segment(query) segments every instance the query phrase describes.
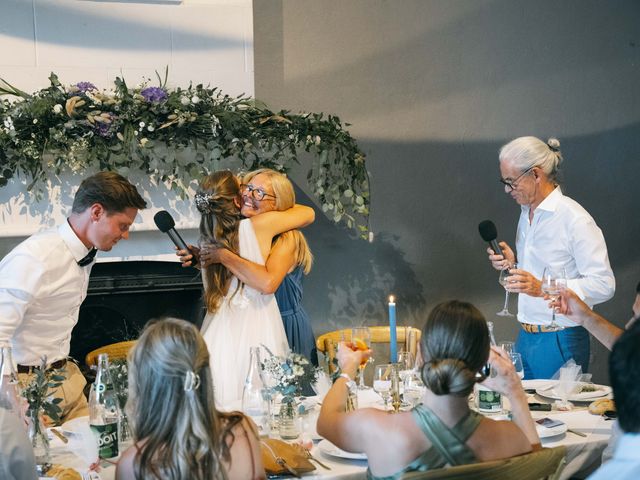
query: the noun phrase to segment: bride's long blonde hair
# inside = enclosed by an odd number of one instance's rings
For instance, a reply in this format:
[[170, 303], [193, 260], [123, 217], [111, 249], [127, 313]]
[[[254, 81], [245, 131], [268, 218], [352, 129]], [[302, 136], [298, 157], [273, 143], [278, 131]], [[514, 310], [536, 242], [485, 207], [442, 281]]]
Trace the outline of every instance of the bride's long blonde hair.
[[[243, 176], [242, 181], [245, 184], [250, 183], [251, 179], [259, 175], [265, 176], [270, 180], [275, 197], [275, 210], [283, 211], [293, 207], [296, 203], [295, 194], [291, 181], [283, 174], [274, 170], [268, 169], [259, 169], [250, 172]], [[291, 239], [295, 245], [295, 264], [302, 267], [305, 274], [308, 274], [311, 269], [313, 262], [313, 256], [305, 237], [299, 230], [291, 230], [281, 234], [274, 238], [273, 245], [280, 241], [287, 239]]]

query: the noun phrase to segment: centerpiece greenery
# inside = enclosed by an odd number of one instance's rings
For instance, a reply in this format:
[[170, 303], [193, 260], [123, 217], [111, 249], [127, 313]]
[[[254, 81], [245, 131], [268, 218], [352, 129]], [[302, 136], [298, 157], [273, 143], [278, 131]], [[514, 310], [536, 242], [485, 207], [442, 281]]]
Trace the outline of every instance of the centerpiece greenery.
[[94, 84], [85, 81], [64, 86], [56, 74], [51, 73], [49, 86], [30, 95], [0, 79], [0, 152], [0, 188], [15, 176], [23, 176], [29, 180], [28, 188], [42, 197], [49, 175], [67, 172], [82, 172], [86, 170], [114, 170], [126, 176], [131, 171], [143, 171], [155, 183], [163, 182], [172, 190], [184, 197], [190, 185], [203, 175], [219, 168], [222, 160], [232, 159], [240, 171], [266, 167], [287, 173], [294, 163], [301, 163], [302, 152], [310, 152], [307, 180], [323, 211], [336, 222], [343, 222], [350, 228], [356, 228], [363, 237], [368, 233], [369, 181], [363, 153], [337, 116], [320, 113], [293, 114], [288, 111], [273, 112], [260, 102], [245, 95], [231, 97], [214, 88], [198, 85], [185, 88], [167, 88], [167, 72], [163, 78], [158, 74], [159, 86], [149, 86], [149, 79], [135, 87], [129, 87], [123, 78], [116, 78], [113, 90], [99, 90]]

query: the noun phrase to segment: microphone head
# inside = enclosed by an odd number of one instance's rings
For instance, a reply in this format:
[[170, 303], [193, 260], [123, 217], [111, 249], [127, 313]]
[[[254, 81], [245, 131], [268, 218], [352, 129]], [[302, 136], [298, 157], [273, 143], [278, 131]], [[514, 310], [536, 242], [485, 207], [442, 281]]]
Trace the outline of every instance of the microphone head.
[[497, 239], [497, 230], [495, 224], [490, 220], [484, 220], [478, 225], [478, 229], [481, 236], [486, 242], [490, 242]]
[[174, 220], [170, 214], [165, 210], [157, 212], [154, 216], [154, 221], [156, 225], [161, 232], [165, 233], [174, 228], [175, 224]]

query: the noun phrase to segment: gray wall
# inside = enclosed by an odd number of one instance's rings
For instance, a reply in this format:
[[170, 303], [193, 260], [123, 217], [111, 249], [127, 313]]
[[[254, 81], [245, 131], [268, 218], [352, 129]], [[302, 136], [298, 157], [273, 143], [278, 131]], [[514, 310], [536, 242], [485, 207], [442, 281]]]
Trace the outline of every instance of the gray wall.
[[[387, 295], [397, 295], [399, 324], [420, 325], [427, 311], [437, 302], [454, 296], [474, 302], [496, 325], [498, 339], [515, 339], [517, 323], [492, 315], [500, 308], [504, 294], [484, 254], [485, 246], [477, 232], [477, 223], [487, 217], [495, 221], [501, 238], [513, 244], [519, 209], [498, 184], [497, 150], [505, 142], [520, 135], [558, 136], [565, 157], [563, 190], [591, 213], [605, 234], [618, 287], [614, 298], [597, 309], [620, 326], [628, 319], [636, 283], [640, 280], [638, 197], [634, 187], [639, 176], [640, 99], [640, 4], [636, 1], [528, 1], [330, 0], [254, 0], [255, 95], [276, 109], [330, 112], [353, 124], [350, 130], [366, 153], [372, 182], [371, 225], [376, 235], [373, 244], [353, 239], [346, 230], [334, 226], [321, 216], [306, 233], [316, 256], [316, 264], [305, 285], [305, 303], [317, 333], [349, 325], [385, 323]], [[595, 380], [606, 381], [606, 350], [594, 344], [592, 366]], [[305, 190], [304, 169], [293, 175]]]

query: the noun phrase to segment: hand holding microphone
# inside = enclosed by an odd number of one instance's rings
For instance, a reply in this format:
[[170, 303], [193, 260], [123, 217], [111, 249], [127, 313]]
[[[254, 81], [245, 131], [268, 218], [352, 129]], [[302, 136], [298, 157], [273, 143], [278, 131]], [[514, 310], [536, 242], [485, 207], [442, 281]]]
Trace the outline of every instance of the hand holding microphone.
[[515, 263], [515, 255], [511, 248], [504, 242], [497, 243], [497, 230], [495, 224], [490, 220], [483, 220], [478, 226], [479, 232], [484, 241], [489, 242], [490, 248], [486, 250], [489, 255], [489, 259], [496, 270], [502, 270]]
[[[171, 215], [165, 210], [157, 212], [154, 216], [154, 222], [160, 231], [168, 234], [171, 240], [178, 249], [177, 255], [178, 254], [184, 266], [195, 266], [198, 262], [197, 253], [194, 249], [194, 247], [190, 248], [175, 229], [175, 222]], [[191, 256], [191, 259], [185, 258]]]

